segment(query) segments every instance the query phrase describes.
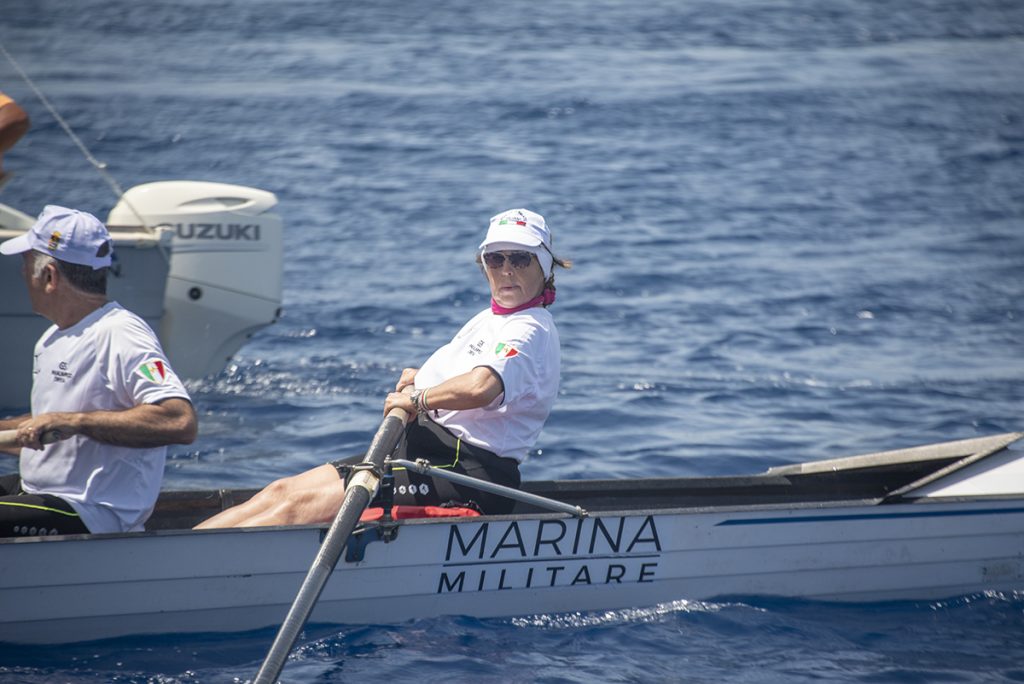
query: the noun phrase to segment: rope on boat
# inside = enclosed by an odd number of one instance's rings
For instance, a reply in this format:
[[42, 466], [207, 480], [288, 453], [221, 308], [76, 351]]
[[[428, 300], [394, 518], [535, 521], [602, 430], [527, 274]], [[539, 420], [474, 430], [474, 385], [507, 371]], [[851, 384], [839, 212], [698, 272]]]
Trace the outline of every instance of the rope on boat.
[[124, 191], [118, 182], [107, 169], [107, 164], [97, 159], [90, 151], [40, 89], [22, 68], [6, 48], [0, 41], [0, 50], [7, 60], [38, 98], [64, 131], [79, 149], [88, 162], [93, 166], [110, 187], [119, 201], [123, 202], [139, 220], [142, 226], [148, 231], [155, 234], [155, 229], [149, 225], [138, 210], [125, 198]]

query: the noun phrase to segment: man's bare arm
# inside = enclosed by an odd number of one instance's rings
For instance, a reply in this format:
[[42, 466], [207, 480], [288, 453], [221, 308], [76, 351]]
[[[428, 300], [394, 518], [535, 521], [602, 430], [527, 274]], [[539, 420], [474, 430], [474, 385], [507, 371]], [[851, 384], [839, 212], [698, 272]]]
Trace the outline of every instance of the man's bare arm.
[[30, 417], [18, 426], [18, 441], [23, 446], [41, 450], [43, 435], [53, 431], [58, 432], [61, 439], [80, 434], [104, 443], [133, 448], [148, 448], [176, 444], [190, 444], [197, 436], [198, 422], [191, 402], [178, 398], [170, 398], [155, 404], [145, 404], [118, 411], [66, 412], [51, 413]]

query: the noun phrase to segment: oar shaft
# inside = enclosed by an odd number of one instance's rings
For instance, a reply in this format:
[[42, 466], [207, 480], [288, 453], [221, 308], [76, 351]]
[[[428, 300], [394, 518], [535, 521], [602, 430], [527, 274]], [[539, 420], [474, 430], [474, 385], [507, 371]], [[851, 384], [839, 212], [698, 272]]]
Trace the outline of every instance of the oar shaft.
[[277, 681], [289, 654], [322, 592], [354, 527], [370, 500], [370, 495], [364, 488], [358, 488], [346, 497], [336, 519], [338, 525], [332, 525], [321, 546], [318, 554], [295, 598], [261, 667], [254, 680], [254, 684], [272, 684]]
[[[343, 502], [297, 595], [269, 650], [255, 679], [254, 684], [272, 684], [277, 681], [288, 655], [311, 613], [363, 512], [376, 492], [379, 478], [372, 470], [360, 470], [350, 480]], [[386, 458], [394, 449], [405, 428], [405, 412], [394, 408], [381, 424], [362, 463], [375, 466], [379, 473]]]

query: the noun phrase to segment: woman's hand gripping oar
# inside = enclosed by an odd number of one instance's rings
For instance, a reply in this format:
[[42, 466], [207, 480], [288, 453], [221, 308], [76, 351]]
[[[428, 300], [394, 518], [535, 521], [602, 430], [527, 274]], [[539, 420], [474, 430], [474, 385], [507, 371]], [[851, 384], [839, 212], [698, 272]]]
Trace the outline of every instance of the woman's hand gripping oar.
[[376, 492], [386, 459], [393, 451], [403, 433], [408, 415], [403, 409], [394, 408], [387, 415], [381, 424], [362, 463], [355, 467], [355, 474], [350, 478], [343, 502], [325, 537], [320, 549], [254, 680], [254, 684], [272, 684], [277, 681], [292, 647], [310, 615], [350, 536]]

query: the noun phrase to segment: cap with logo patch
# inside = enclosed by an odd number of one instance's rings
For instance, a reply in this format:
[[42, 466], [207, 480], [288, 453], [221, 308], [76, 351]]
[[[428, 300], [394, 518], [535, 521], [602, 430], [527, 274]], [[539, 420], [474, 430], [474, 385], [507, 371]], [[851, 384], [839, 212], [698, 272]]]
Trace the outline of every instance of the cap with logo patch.
[[551, 234], [546, 225], [544, 217], [534, 212], [524, 209], [513, 209], [501, 213], [491, 218], [486, 236], [480, 246], [481, 250], [494, 243], [512, 243], [528, 247], [538, 247], [542, 245], [548, 249], [551, 249]]
[[24, 234], [0, 243], [0, 253], [7, 255], [18, 254], [33, 250], [46, 254], [65, 262], [88, 266], [95, 270], [112, 266], [112, 240], [104, 224], [89, 213], [56, 205], [47, 205], [39, 215], [34, 225]]

